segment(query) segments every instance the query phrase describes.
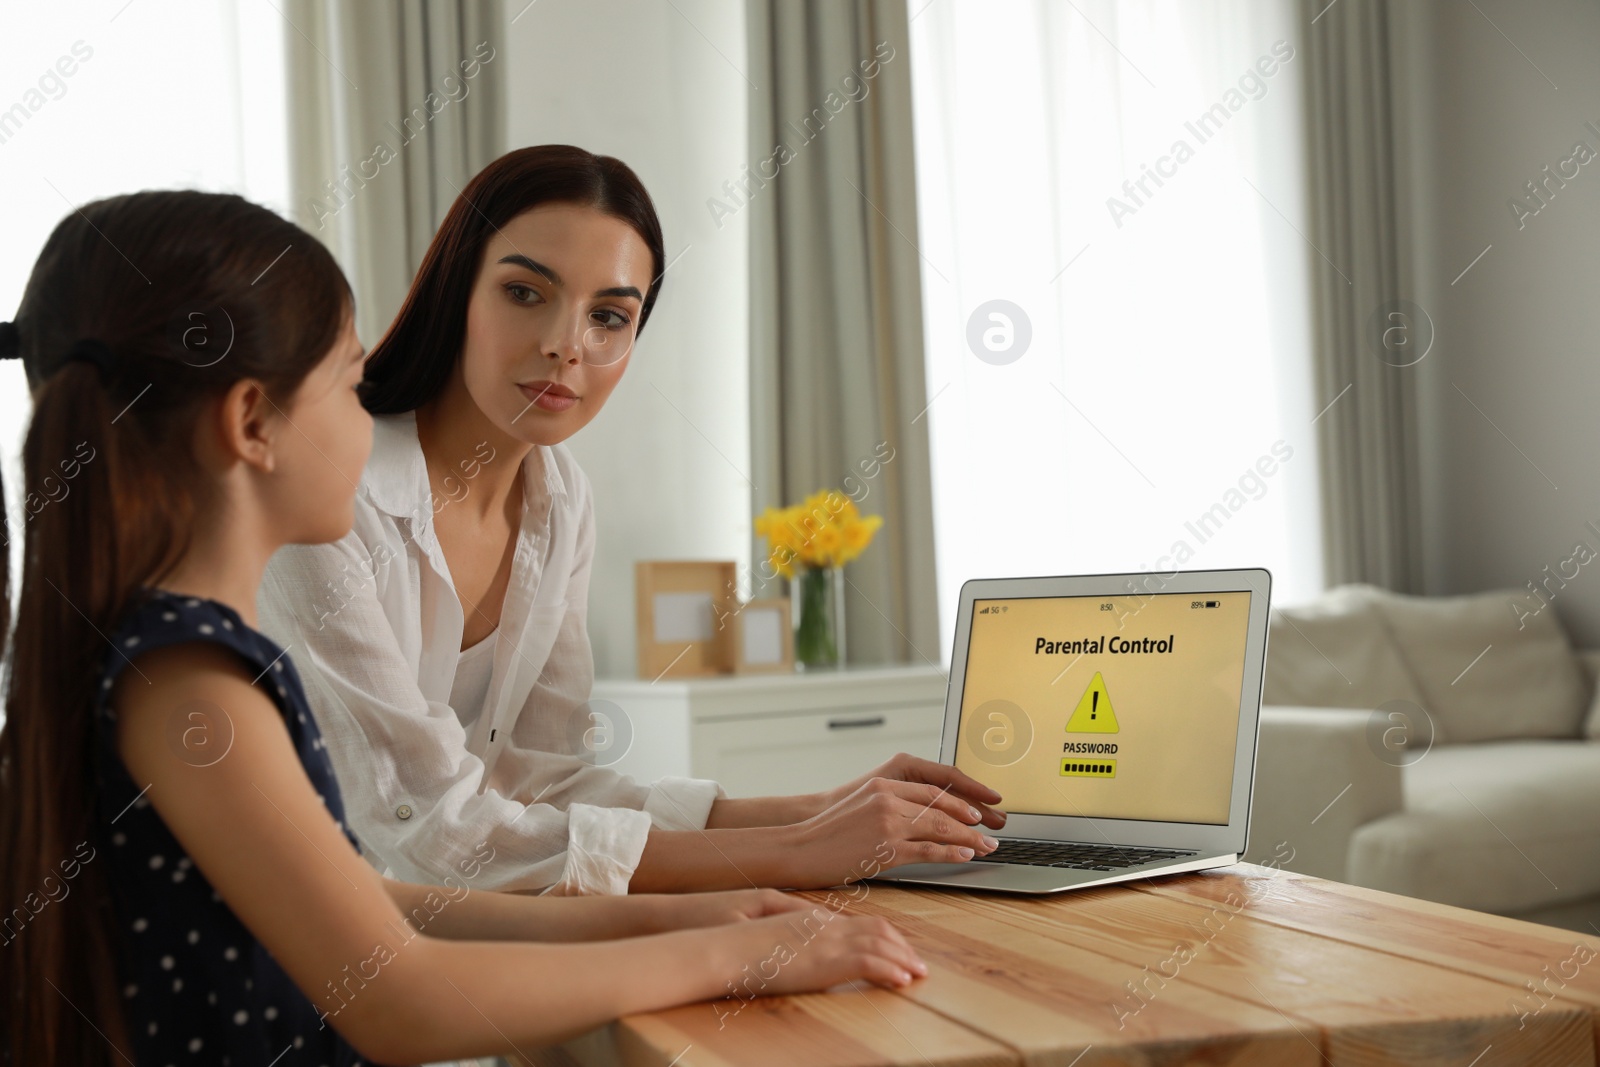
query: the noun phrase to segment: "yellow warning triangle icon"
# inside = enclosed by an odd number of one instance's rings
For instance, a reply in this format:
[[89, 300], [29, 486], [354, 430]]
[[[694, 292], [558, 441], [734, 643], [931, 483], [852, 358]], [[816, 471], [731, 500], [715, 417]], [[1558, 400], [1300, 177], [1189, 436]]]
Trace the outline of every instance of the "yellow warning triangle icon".
[[1077, 733], [1119, 733], [1117, 720], [1111, 705], [1102, 674], [1096, 671], [1066, 726], [1066, 732]]

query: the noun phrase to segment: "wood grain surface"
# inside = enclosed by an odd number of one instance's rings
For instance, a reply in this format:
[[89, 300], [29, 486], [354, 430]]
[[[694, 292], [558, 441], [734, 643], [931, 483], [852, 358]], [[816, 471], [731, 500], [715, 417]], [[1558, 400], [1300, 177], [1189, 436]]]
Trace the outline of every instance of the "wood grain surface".
[[1594, 1065], [1600, 994], [1600, 938], [1245, 864], [1223, 869], [1036, 898], [909, 888], [872, 883], [833, 893], [806, 893], [825, 917], [842, 909], [893, 918], [930, 965], [930, 975], [899, 992], [853, 986], [805, 996], [728, 998], [625, 1019], [558, 1049], [542, 1050], [528, 1061], [549, 1067], [886, 1067], [1172, 1065], [1452, 1065], [1458, 1067]]

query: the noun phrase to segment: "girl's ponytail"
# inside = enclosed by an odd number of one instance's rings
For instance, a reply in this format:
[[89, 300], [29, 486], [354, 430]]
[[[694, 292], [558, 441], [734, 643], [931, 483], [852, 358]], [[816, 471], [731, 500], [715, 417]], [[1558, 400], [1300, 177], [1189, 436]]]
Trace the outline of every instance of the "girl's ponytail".
[[[0, 890], [0, 941], [13, 1062], [108, 1064], [121, 1060], [111, 1049], [128, 1050], [122, 1026], [112, 919], [103, 864], [96, 864], [94, 764], [94, 655], [123, 607], [118, 542], [119, 520], [111, 487], [117, 460], [109, 396], [89, 362], [72, 360], [41, 386], [23, 449], [24, 481], [20, 503], [24, 558], [18, 619], [11, 648], [6, 728], [0, 735], [0, 799], [7, 816], [0, 823], [0, 854], [8, 859]], [[25, 709], [49, 709], [51, 722], [41, 723]], [[83, 1023], [93, 1019], [103, 1035]]]
[[[10, 576], [10, 522], [3, 482], [0, 477], [0, 649], [4, 649], [9, 633], [11, 595]], [[13, 322], [0, 322], [0, 361], [21, 359], [21, 351], [19, 331]]]

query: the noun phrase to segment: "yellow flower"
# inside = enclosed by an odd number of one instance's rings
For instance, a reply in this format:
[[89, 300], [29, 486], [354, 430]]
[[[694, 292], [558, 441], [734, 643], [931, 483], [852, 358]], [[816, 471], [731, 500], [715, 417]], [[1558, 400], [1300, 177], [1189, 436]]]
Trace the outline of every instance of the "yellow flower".
[[862, 516], [854, 501], [838, 490], [827, 489], [808, 495], [802, 503], [785, 508], [767, 508], [753, 520], [755, 533], [767, 541], [769, 562], [779, 575], [793, 578], [798, 566], [813, 567], [841, 566], [856, 558], [870, 543], [883, 521], [881, 516]]
[[843, 531], [837, 525], [828, 525], [819, 530], [814, 540], [814, 546], [817, 557], [824, 562], [829, 564], [833, 563], [844, 546], [845, 538]]

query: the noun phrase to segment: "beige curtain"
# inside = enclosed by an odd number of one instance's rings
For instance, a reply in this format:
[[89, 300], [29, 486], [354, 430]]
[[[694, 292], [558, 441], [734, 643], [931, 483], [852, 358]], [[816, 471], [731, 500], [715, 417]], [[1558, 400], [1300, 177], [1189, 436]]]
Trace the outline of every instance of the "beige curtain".
[[391, 322], [437, 227], [454, 198], [476, 172], [503, 152], [502, 77], [499, 6], [491, 0], [287, 0], [282, 10], [292, 27], [286, 31], [290, 101], [291, 191], [294, 220], [329, 245], [349, 277], [356, 294], [358, 332], [370, 348]]
[[1314, 321], [1313, 332], [1327, 577], [1329, 584], [1368, 582], [1400, 591], [1422, 592], [1422, 580], [1415, 364], [1405, 365], [1425, 351], [1433, 333], [1425, 312], [1408, 302], [1412, 292], [1404, 170], [1397, 144], [1393, 14], [1386, 0], [1302, 0], [1300, 5], [1307, 78], [1307, 135], [1309, 158]]
[[846, 569], [846, 659], [848, 663], [939, 662], [927, 421], [919, 419], [926, 405], [913, 145], [908, 19], [905, 0], [748, 0], [751, 174], [736, 191], [751, 213], [752, 427], [756, 509], [793, 503], [823, 487], [839, 487], [886, 521], [873, 545]]

